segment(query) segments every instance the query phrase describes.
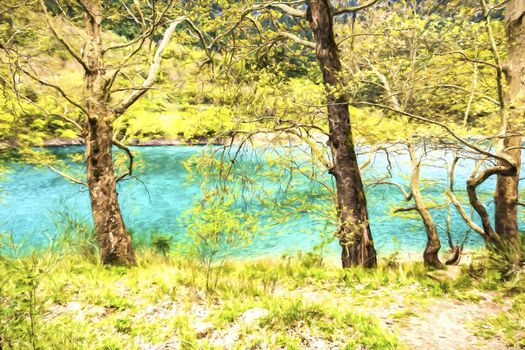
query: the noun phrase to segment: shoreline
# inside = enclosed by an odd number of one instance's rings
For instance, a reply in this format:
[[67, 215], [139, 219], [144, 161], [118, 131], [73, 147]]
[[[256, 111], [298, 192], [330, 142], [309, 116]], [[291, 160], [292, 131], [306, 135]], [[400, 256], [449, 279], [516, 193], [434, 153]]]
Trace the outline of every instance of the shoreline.
[[[192, 140], [171, 139], [167, 138], [149, 139], [145, 140], [135, 138], [125, 141], [126, 145], [134, 147], [151, 147], [174, 146], [221, 146], [237, 144], [237, 140], [233, 140], [230, 138], [221, 138], [200, 136]], [[297, 145], [302, 144], [301, 140], [284, 137], [270, 133], [259, 133], [249, 143], [254, 146], [268, 145], [274, 143], [278, 144], [283, 141], [293, 142]], [[41, 147], [48, 148], [56, 148], [72, 146], [83, 146], [85, 141], [81, 138], [54, 138], [45, 140]], [[363, 140], [356, 139], [357, 148], [373, 146], [381, 146], [388, 147], [397, 145], [403, 141], [396, 142], [379, 142], [372, 144], [362, 143]], [[315, 139], [319, 142], [326, 142], [325, 138], [315, 136]], [[525, 142], [525, 136], [522, 141]], [[441, 149], [439, 147], [434, 150]]]
[[[239, 256], [231, 255], [226, 258], [226, 261], [233, 262], [248, 263], [262, 261], [276, 261], [290, 259], [297, 259], [301, 253], [302, 257], [311, 252], [305, 251], [295, 251], [282, 254], [265, 254], [258, 256]], [[377, 255], [378, 263], [390, 260], [392, 256], [396, 255], [396, 258], [392, 260], [398, 263], [423, 263], [423, 250], [419, 251], [415, 250], [399, 251], [401, 250], [383, 251], [379, 251]], [[485, 247], [479, 246], [481, 247], [473, 247], [465, 248], [462, 253], [458, 265], [463, 265], [471, 263], [472, 257], [485, 251]], [[341, 262], [339, 253], [327, 253], [322, 256], [323, 264], [330, 266], [340, 266]], [[448, 248], [446, 249], [441, 248], [439, 256], [443, 263], [444, 264], [450, 253]]]
[[[186, 141], [173, 139], [158, 139], [146, 140], [132, 139], [126, 144], [130, 146], [143, 147], [168, 146], [194, 146], [217, 145], [224, 145], [224, 142], [215, 142], [211, 143], [207, 140]], [[74, 139], [70, 139], [56, 138], [54, 139], [45, 140], [43, 147], [49, 148], [58, 147], [80, 146], [84, 146], [84, 142], [81, 138]]]

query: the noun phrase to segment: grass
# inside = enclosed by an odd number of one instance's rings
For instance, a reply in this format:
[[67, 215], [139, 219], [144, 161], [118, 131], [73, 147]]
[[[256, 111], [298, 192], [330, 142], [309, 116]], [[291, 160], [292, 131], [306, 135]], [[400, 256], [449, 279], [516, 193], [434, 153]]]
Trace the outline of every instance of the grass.
[[[172, 344], [173, 348], [192, 349], [279, 349], [331, 348], [337, 346], [343, 349], [404, 349], [394, 329], [388, 328], [374, 316], [373, 310], [388, 309], [389, 305], [402, 300], [405, 307], [388, 312], [389, 319], [402, 320], [422, 314], [431, 299], [447, 297], [476, 302], [477, 292], [494, 288], [493, 275], [466, 279], [468, 268], [457, 281], [437, 281], [429, 277], [423, 265], [418, 263], [405, 263], [390, 267], [385, 263], [374, 270], [356, 269], [342, 270], [336, 266], [314, 264], [299, 257], [250, 261], [227, 261], [213, 290], [207, 290], [204, 273], [201, 266], [191, 258], [156, 252], [152, 249], [143, 249], [138, 253], [139, 265], [132, 268], [102, 266], [91, 257], [76, 253], [60, 254], [47, 251], [22, 258], [2, 257], [0, 268], [0, 344], [6, 349], [148, 349], [161, 344]], [[511, 311], [488, 320], [491, 326], [488, 332], [485, 324], [478, 324], [477, 333], [483, 336], [500, 335], [510, 342], [513, 338], [523, 336], [523, 294], [518, 293], [510, 298], [514, 304]], [[267, 310], [265, 314], [251, 321], [244, 320], [245, 312], [256, 308]]]
[[482, 322], [476, 322], [476, 334], [487, 339], [498, 337], [505, 339], [508, 346], [514, 346], [515, 348], [524, 349], [525, 347], [525, 297], [522, 295], [511, 301], [511, 306], [509, 312], [503, 312], [488, 318]]

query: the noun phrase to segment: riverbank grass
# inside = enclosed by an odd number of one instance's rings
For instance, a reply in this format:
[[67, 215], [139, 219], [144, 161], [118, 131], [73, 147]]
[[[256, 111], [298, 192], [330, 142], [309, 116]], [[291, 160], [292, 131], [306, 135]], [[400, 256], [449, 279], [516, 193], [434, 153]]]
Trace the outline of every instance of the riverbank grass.
[[[505, 295], [502, 290], [487, 292], [488, 279], [497, 278], [486, 272], [474, 279], [468, 276], [469, 267], [464, 267], [459, 278], [452, 280], [435, 278], [421, 264], [384, 262], [375, 270], [353, 269], [343, 270], [335, 266], [324, 266], [311, 255], [290, 256], [277, 259], [230, 261], [215, 267], [210, 275], [196, 260], [179, 256], [159, 254], [145, 248], [139, 254], [139, 265], [132, 268], [101, 266], [95, 259], [78, 254], [38, 253], [22, 258], [2, 257], [0, 271], [0, 329], [1, 343], [4, 349], [323, 349], [406, 349], [402, 330], [404, 324], [425, 314], [433, 303], [440, 300], [451, 300], [476, 305], [490, 292], [501, 305], [509, 302], [513, 304], [508, 312], [491, 314], [492, 318], [470, 325], [481, 336], [501, 337], [506, 344], [515, 344], [516, 337], [523, 336], [523, 324], [511, 324], [523, 311], [523, 294]], [[485, 330], [490, 323], [490, 333]]]

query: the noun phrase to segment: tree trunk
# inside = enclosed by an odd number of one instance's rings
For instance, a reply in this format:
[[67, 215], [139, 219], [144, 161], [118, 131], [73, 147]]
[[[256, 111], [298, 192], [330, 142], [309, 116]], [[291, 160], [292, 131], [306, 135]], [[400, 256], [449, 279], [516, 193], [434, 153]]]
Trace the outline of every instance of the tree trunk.
[[495, 229], [501, 238], [499, 252], [509, 254], [508, 258], [512, 261], [518, 261], [520, 256], [519, 247], [518, 216], [517, 203], [519, 199], [519, 180], [521, 159], [522, 129], [525, 117], [525, 0], [512, 0], [507, 4], [505, 20], [505, 25], [508, 44], [508, 58], [504, 69], [508, 86], [505, 103], [508, 110], [508, 119], [502, 129], [507, 136], [503, 141], [502, 150], [511, 156], [517, 165], [517, 172], [511, 176], [498, 174], [495, 198]]
[[308, 0], [307, 17], [316, 41], [316, 52], [322, 73], [325, 86], [330, 137], [328, 142], [333, 156], [333, 167], [330, 172], [335, 178], [336, 184], [339, 227], [337, 233], [342, 249], [342, 264], [344, 268], [354, 266], [375, 267], [377, 263], [375, 251], [369, 226], [365, 195], [361, 178], [353, 141], [348, 104], [348, 98], [342, 89], [343, 85], [340, 80], [342, 70], [333, 30], [333, 16], [330, 1], [326, 0]]
[[440, 240], [432, 217], [428, 209], [425, 204], [419, 188], [420, 168], [420, 161], [418, 158], [413, 144], [409, 143], [408, 145], [412, 168], [410, 184], [411, 192], [415, 205], [416, 209], [420, 216], [424, 224], [427, 236], [427, 242], [423, 257], [424, 257], [424, 265], [437, 268], [444, 268], [443, 264], [439, 261], [438, 253], [441, 247]]
[[102, 18], [99, 4], [97, 0], [87, 0], [85, 4], [85, 23], [88, 39], [85, 49], [85, 57], [89, 70], [85, 70], [84, 87], [85, 108], [88, 113], [87, 122], [87, 132], [85, 137], [86, 151], [86, 166], [91, 205], [96, 235], [100, 250], [102, 264], [109, 264], [134, 265], [136, 261], [131, 242], [131, 238], [125, 227], [118, 201], [118, 195], [112, 157], [113, 115], [108, 108], [105, 89], [109, 81], [103, 65], [101, 35], [101, 22]]
[[[519, 180], [521, 157], [521, 149], [513, 149], [515, 150], [505, 152], [514, 159], [517, 165], [518, 169], [516, 174], [511, 176], [505, 176], [498, 173], [497, 180], [495, 198], [495, 229], [499, 236], [501, 241], [495, 242], [498, 253], [506, 254], [511, 261], [519, 261], [519, 243], [518, 220], [518, 207], [517, 203], [519, 200]], [[521, 147], [522, 136], [511, 136], [504, 140], [504, 148], [515, 147]]]
[[103, 264], [135, 265], [136, 261], [131, 242], [131, 238], [125, 227], [118, 201], [118, 194], [116, 188], [116, 178], [114, 172], [112, 156], [112, 131], [111, 120], [99, 116], [95, 118], [90, 117], [88, 121], [88, 132], [86, 138], [86, 156], [87, 176], [93, 217], [96, 235], [101, 254], [101, 260]]

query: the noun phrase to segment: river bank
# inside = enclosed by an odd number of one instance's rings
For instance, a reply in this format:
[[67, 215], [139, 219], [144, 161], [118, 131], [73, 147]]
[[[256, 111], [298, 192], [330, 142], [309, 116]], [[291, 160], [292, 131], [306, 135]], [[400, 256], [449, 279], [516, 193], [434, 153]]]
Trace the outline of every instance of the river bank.
[[[496, 350], [519, 349], [523, 344], [524, 326], [519, 317], [525, 305], [519, 295], [507, 294], [507, 284], [499, 282], [496, 290], [486, 269], [476, 262], [471, 269], [461, 269], [455, 278], [434, 279], [420, 263], [401, 263], [395, 266], [382, 262], [375, 270], [351, 269], [344, 270], [327, 265], [312, 264], [304, 258], [274, 259], [230, 263], [213, 269], [208, 273], [206, 267], [194, 260], [156, 254], [150, 251], [140, 251], [137, 266], [130, 268], [100, 266], [94, 256], [46, 253], [22, 259], [0, 259], [0, 279], [3, 284], [3, 296], [0, 300], [0, 342], [6, 349], [23, 348], [33, 343], [42, 348], [79, 349], [241, 349], [474, 349]], [[31, 306], [20, 295], [34, 295]], [[31, 284], [22, 283], [29, 278]]]
[[[142, 139], [132, 138], [125, 141], [124, 143], [130, 146], [141, 146], [145, 147], [166, 146], [194, 146], [217, 145], [227, 145], [240, 142], [238, 139], [229, 137], [219, 137], [215, 136], [211, 137], [199, 136], [192, 139], [166, 139], [162, 138], [152, 139]], [[250, 144], [255, 145], [264, 146], [272, 143], [279, 144], [292, 144], [301, 145], [305, 142], [295, 135], [269, 132], [260, 133], [256, 133], [250, 136]], [[56, 138], [44, 140], [44, 147], [55, 147], [80, 146], [84, 144], [83, 138]], [[327, 139], [326, 135], [317, 132], [311, 132], [310, 137], [317, 142], [322, 142], [326, 143]]]
[[[192, 146], [201, 145], [201, 146], [209, 144], [209, 140], [205, 139], [189, 140], [163, 139], [154, 139], [150, 140], [138, 139], [132, 139], [127, 142], [128, 145], [133, 146], [142, 146], [146, 147], [163, 146]], [[56, 138], [52, 139], [45, 140], [44, 145], [46, 147], [59, 147], [76, 146], [80, 146], [84, 145], [84, 140], [80, 138], [74, 139]], [[223, 144], [221, 143], [213, 143], [216, 144]]]

